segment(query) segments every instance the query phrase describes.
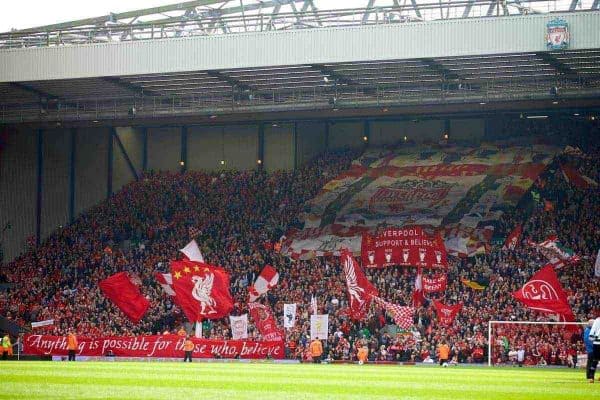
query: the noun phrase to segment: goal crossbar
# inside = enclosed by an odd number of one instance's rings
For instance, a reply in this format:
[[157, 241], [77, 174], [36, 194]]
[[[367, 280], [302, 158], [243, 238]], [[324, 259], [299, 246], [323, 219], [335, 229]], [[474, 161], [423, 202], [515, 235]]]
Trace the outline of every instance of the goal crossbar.
[[488, 323], [488, 366], [492, 366], [492, 324], [502, 324], [525, 325], [587, 325], [588, 322], [560, 322], [550, 321], [546, 322], [542, 321], [514, 321], [490, 320]]

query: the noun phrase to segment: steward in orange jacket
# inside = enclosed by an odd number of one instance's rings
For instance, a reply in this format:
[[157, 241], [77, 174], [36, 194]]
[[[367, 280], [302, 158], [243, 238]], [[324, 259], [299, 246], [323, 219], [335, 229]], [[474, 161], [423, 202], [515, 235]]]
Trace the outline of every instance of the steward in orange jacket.
[[78, 349], [78, 343], [77, 338], [72, 330], [68, 333], [67, 340], [68, 360], [71, 361], [75, 361], [75, 356]]
[[310, 343], [309, 348], [313, 361], [313, 363], [320, 363], [321, 361], [321, 357], [323, 353], [323, 349], [322, 344], [318, 337]]

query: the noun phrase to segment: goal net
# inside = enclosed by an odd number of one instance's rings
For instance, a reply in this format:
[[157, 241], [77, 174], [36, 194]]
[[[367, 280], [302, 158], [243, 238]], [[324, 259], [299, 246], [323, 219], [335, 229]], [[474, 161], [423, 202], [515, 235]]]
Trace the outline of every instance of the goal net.
[[529, 321], [489, 321], [488, 330], [488, 365], [548, 366], [585, 367], [586, 355], [582, 337], [582, 331], [587, 322], [551, 322]]

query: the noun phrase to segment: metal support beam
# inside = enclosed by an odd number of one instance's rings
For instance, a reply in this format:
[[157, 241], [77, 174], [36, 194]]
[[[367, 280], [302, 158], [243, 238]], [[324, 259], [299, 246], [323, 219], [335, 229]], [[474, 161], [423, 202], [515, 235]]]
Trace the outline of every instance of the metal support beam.
[[69, 216], [69, 222], [73, 223], [75, 219], [75, 186], [76, 150], [76, 144], [77, 128], [71, 128], [70, 133], [70, 145], [69, 176], [69, 210], [68, 208]]
[[330, 122], [331, 121], [327, 120], [325, 122], [325, 150], [327, 150], [329, 149], [329, 145], [330, 127]]
[[136, 181], [140, 179], [139, 178], [137, 171], [130, 158], [116, 130], [116, 128], [112, 127], [111, 128], [112, 134], [117, 143], [118, 146], [121, 152], [124, 157], [130, 171]]
[[183, 174], [187, 170], [188, 158], [188, 149], [187, 145], [188, 139], [188, 130], [186, 125], [181, 128], [181, 133], [180, 148], [181, 146], [180, 155], [180, 170]]
[[37, 193], [36, 202], [36, 246], [40, 246], [41, 242], [41, 218], [42, 210], [43, 188], [43, 167], [44, 159], [43, 155], [44, 137], [44, 129], [38, 129], [37, 134], [37, 170], [36, 195]]
[[422, 18], [422, 16], [419, 8], [417, 4], [416, 0], [411, 0], [411, 3], [415, 11], [415, 13], [418, 18]]
[[576, 8], [579, 2], [579, 0], [572, 0], [570, 5], [569, 7], [569, 11], [575, 11]]
[[111, 197], [113, 193], [113, 159], [114, 161], [113, 150], [114, 146], [113, 145], [114, 142], [113, 137], [114, 135], [112, 127], [108, 132], [107, 136], [108, 140], [107, 161], [107, 187], [106, 185], [107, 194], [106, 195], [107, 199]]
[[298, 123], [294, 121], [293, 130], [293, 159], [294, 169], [295, 171], [298, 167]]
[[463, 13], [462, 18], [466, 18], [468, 17], [475, 2], [475, 0], [468, 0], [468, 2], [465, 7]]
[[592, 3], [591, 10], [593, 10], [600, 9], [600, 0], [594, 0], [593, 5]]
[[142, 128], [142, 172], [146, 172], [148, 168], [148, 132], [147, 134], [148, 129], [146, 127]]
[[365, 11], [362, 18], [362, 23], [365, 24], [368, 22], [371, 12], [373, 12], [373, 8], [375, 1], [376, 0], [369, 0]]
[[258, 160], [260, 160], [259, 167], [260, 168], [264, 168], [264, 162], [265, 164], [264, 155], [264, 127], [265, 127], [264, 123], [260, 123], [258, 126]]

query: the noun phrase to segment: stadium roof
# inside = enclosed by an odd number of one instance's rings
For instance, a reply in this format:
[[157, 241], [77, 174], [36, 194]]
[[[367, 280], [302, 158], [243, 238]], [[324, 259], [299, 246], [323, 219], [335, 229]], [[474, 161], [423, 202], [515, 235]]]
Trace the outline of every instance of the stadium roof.
[[342, 1], [324, 0], [195, 0], [175, 4], [132, 11], [26, 29], [0, 33], [0, 48], [18, 48], [90, 43], [102, 43], [163, 38], [217, 35], [238, 33], [376, 24], [395, 24], [408, 22], [531, 14], [543, 14], [570, 11], [600, 10], [600, 0], [532, 0], [528, 1], [514, 0], [346, 0]]
[[[0, 123], [89, 123], [100, 120], [138, 124], [173, 121], [177, 118], [205, 122], [213, 115], [230, 116], [234, 120], [279, 117], [268, 114], [301, 113], [308, 116], [339, 115], [360, 109], [364, 112], [432, 112], [436, 109], [492, 110], [496, 107], [543, 107], [600, 107], [600, 45], [586, 33], [576, 36], [580, 47], [559, 51], [546, 51], [542, 30], [518, 31], [514, 37], [519, 41], [516, 46], [506, 46], [507, 40], [496, 39], [492, 32], [508, 32], [487, 23], [518, 20], [524, 26], [533, 26], [530, 20], [547, 18], [531, 15], [518, 18], [484, 18], [489, 15], [552, 13], [567, 10], [568, 15], [584, 17], [577, 26], [593, 30], [600, 14], [596, 12], [576, 12], [600, 7], [600, 0], [549, 1], [489, 0], [462, 0], [433, 2], [429, 0], [350, 0], [344, 4], [363, 3], [363, 8], [325, 10], [321, 8], [334, 2], [313, 0], [223, 1], [200, 0], [0, 34], [0, 55], [20, 61], [23, 67], [12, 66], [15, 73], [43, 74], [50, 69], [44, 61], [53, 62], [55, 71], [65, 76], [15, 79], [0, 82]], [[474, 25], [485, 38], [476, 54], [466, 38], [460, 50], [446, 48], [453, 39], [435, 40], [446, 31], [432, 29], [454, 29], [455, 38], [462, 38]], [[239, 52], [249, 36], [258, 38], [253, 45], [265, 47], [278, 42], [284, 53], [299, 55], [298, 62], [277, 64], [274, 52]], [[110, 75], [95, 72], [108, 57], [128, 68], [135, 63], [148, 68], [149, 73], [123, 72]], [[311, 32], [320, 34], [303, 40], [310, 44], [318, 37], [333, 42], [317, 47], [328, 56], [307, 62], [311, 49], [297, 44], [299, 35]], [[377, 30], [383, 40], [346, 45], [351, 30], [360, 38]], [[373, 59], [358, 53], [368, 47], [365, 43], [379, 44], [385, 59]], [[203, 53], [198, 40], [226, 48], [222, 53]], [[436, 55], [408, 55], [411, 49], [420, 46], [425, 49], [444, 48]], [[201, 67], [201, 62], [214, 59], [227, 59], [229, 67]], [[239, 60], [248, 53], [265, 63], [246, 67]], [[394, 27], [406, 27], [401, 36], [408, 42], [389, 47], [398, 33]], [[403, 25], [407, 21], [466, 18], [455, 23], [441, 21]], [[156, 67], [166, 58], [168, 68], [179, 65], [172, 60], [189, 63], [177, 70], [166, 70]], [[132, 47], [144, 45], [144, 50], [157, 44], [154, 59]], [[344, 44], [352, 60], [332, 58]], [[93, 71], [95, 75], [69, 76], [69, 68]], [[536, 51], [523, 51], [529, 35]], [[114, 42], [111, 46], [102, 45], [80, 46], [76, 44]], [[61, 57], [67, 49], [72, 49], [70, 62]], [[22, 55], [39, 57], [39, 62], [27, 61]], [[180, 52], [170, 58], [165, 54], [174, 48]], [[379, 25], [365, 28], [344, 26], [364, 24]], [[427, 32], [431, 37], [422, 39], [419, 32]], [[334, 30], [338, 36], [338, 42], [331, 40]], [[99, 56], [110, 50], [114, 56]], [[277, 31], [266, 35], [252, 32]]]

